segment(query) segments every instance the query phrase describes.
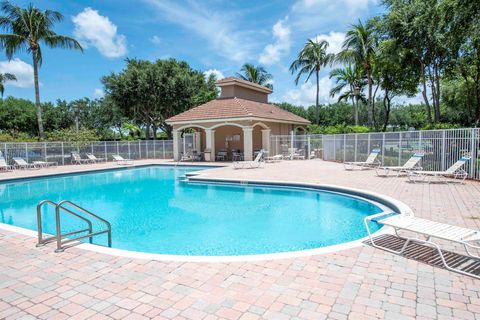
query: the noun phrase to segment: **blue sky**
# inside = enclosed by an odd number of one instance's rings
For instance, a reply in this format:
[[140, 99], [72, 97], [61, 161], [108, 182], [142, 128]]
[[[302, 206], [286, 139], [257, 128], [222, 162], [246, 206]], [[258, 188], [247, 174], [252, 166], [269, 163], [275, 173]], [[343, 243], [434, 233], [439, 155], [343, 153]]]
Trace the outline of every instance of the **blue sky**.
[[[172, 57], [187, 61], [193, 68], [220, 76], [230, 76], [235, 74], [245, 62], [263, 65], [273, 76], [274, 91], [270, 101], [286, 101], [306, 105], [314, 103], [315, 91], [314, 82], [294, 84], [294, 78], [287, 69], [307, 39], [316, 37], [329, 40], [331, 52], [338, 52], [346, 30], [350, 24], [381, 13], [382, 9], [377, 0], [301, 0], [293, 1], [273, 0], [260, 2], [251, 0], [241, 1], [211, 0], [201, 1], [159, 0], [140, 0], [64, 1], [40, 0], [33, 3], [40, 8], [60, 11], [66, 18], [54, 29], [59, 33], [75, 37], [86, 47], [83, 53], [58, 49], [53, 50], [43, 49], [44, 62], [40, 70], [41, 96], [43, 101], [53, 101], [59, 98], [69, 100], [85, 97], [93, 98], [101, 96], [103, 91], [100, 79], [103, 75], [122, 70], [127, 57], [153, 60]], [[13, 72], [20, 80], [7, 84], [6, 94], [33, 100], [34, 96], [31, 62], [31, 57], [21, 53], [9, 62], [3, 53], [0, 58], [0, 72]], [[328, 78], [328, 69], [321, 73], [320, 89], [321, 103], [330, 101], [328, 93], [333, 83]], [[13, 1], [24, 6], [28, 1]]]

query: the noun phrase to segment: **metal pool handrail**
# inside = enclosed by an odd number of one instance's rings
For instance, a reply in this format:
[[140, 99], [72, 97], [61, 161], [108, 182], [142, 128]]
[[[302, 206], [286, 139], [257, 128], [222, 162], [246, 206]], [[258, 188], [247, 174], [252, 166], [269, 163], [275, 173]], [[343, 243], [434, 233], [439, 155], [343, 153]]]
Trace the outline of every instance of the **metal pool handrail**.
[[[89, 242], [92, 243], [92, 238], [95, 236], [106, 233], [108, 237], [108, 245], [110, 248], [112, 243], [111, 236], [111, 225], [108, 221], [93, 213], [68, 200], [64, 200], [58, 203], [56, 203], [50, 200], [43, 200], [37, 204], [37, 217], [38, 239], [37, 247], [44, 245], [50, 242], [56, 241], [57, 245], [55, 252], [63, 252], [66, 247], [64, 245], [68, 243], [86, 238], [89, 238]], [[41, 209], [46, 204], [56, 207], [55, 208], [55, 214], [56, 232], [55, 236], [44, 238], [43, 239]], [[62, 234], [61, 230], [60, 213], [61, 211], [66, 213], [83, 221], [88, 224], [88, 228], [74, 231]], [[70, 206], [93, 218], [98, 220], [106, 225], [106, 229], [95, 232], [92, 232], [92, 224], [91, 220], [84, 217], [65, 207], [66, 205]], [[65, 237], [84, 232], [89, 232], [85, 235], [73, 238], [64, 239]]]

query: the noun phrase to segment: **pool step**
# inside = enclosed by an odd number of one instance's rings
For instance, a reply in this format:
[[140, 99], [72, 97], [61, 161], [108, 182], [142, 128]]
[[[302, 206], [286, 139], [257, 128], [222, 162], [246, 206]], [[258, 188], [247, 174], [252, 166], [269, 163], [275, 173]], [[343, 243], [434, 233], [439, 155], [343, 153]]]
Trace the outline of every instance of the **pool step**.
[[[50, 200], [42, 200], [37, 205], [37, 217], [38, 239], [37, 247], [42, 246], [48, 243], [56, 241], [57, 247], [56, 252], [62, 252], [67, 248], [71, 246], [65, 246], [65, 244], [83, 239], [88, 238], [90, 243], [92, 243], [92, 238], [95, 236], [107, 233], [108, 239], [108, 245], [110, 248], [112, 243], [111, 238], [111, 226], [109, 222], [99, 216], [68, 200], [63, 200], [57, 203]], [[42, 207], [49, 205], [55, 208], [55, 215], [56, 235], [48, 237], [43, 237], [42, 224]], [[82, 229], [62, 234], [61, 231], [61, 226], [60, 213], [65, 213], [73, 217], [84, 221], [89, 227]], [[92, 229], [92, 219], [99, 221], [105, 225], [106, 229], [94, 232]], [[75, 235], [86, 232], [89, 232], [85, 235], [79, 236], [73, 238], [69, 237]], [[72, 211], [74, 210], [80, 211], [82, 214]], [[86, 218], [84, 215], [88, 216], [90, 218]]]

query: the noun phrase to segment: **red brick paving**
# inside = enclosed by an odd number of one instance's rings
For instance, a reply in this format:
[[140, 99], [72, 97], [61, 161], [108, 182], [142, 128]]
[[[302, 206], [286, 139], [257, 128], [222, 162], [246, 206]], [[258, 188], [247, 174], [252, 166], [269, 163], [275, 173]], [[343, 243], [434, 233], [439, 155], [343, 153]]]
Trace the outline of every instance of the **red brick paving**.
[[[15, 319], [272, 319], [410, 319], [480, 319], [480, 281], [398, 256], [365, 245], [352, 249], [324, 255], [269, 261], [217, 263], [205, 263], [153, 261], [112, 256], [74, 248], [57, 255], [51, 246], [36, 248], [34, 238], [0, 229], [0, 318]], [[230, 168], [213, 169], [209, 176], [254, 179], [292, 180], [341, 185], [365, 189], [385, 194], [403, 201], [413, 209], [416, 215], [447, 223], [479, 229], [480, 219], [480, 182], [468, 182], [464, 185], [431, 185], [406, 183], [404, 178], [375, 178], [372, 172], [344, 172], [340, 165], [316, 161], [269, 164], [266, 169], [234, 171]]]

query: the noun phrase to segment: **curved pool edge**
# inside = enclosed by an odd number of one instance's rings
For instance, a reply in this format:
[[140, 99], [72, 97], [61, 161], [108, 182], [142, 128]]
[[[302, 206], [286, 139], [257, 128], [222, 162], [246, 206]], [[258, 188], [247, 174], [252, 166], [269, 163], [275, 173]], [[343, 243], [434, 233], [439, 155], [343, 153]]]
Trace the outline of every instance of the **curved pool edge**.
[[[82, 243], [74, 247], [93, 252], [115, 256], [137, 259], [163, 261], [182, 262], [223, 263], [274, 260], [298, 258], [337, 252], [359, 247], [370, 237], [366, 236], [356, 240], [334, 245], [311, 249], [293, 251], [276, 253], [230, 256], [196, 256], [176, 255], [149, 253], [112, 248], [86, 243]], [[335, 185], [289, 181], [238, 179], [224, 179], [203, 177], [199, 172], [191, 172], [187, 178], [193, 182], [216, 183], [261, 186], [296, 187], [310, 189], [323, 190], [341, 193], [377, 202], [404, 215], [413, 215], [411, 208], [401, 201], [385, 195], [369, 191]], [[0, 229], [1, 229], [37, 238], [37, 232], [32, 230], [2, 223], [0, 223]], [[390, 233], [390, 228], [382, 227], [371, 235], [374, 236]]]

